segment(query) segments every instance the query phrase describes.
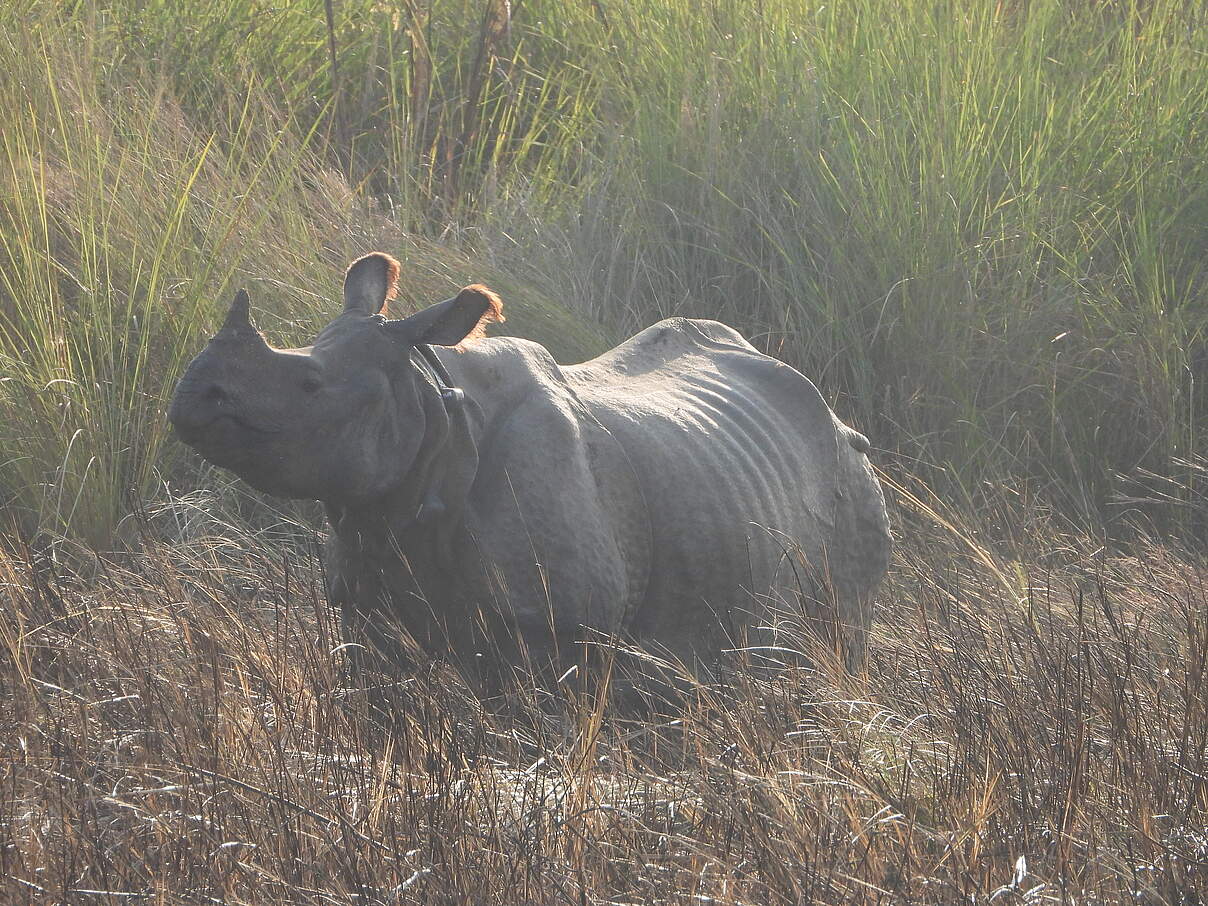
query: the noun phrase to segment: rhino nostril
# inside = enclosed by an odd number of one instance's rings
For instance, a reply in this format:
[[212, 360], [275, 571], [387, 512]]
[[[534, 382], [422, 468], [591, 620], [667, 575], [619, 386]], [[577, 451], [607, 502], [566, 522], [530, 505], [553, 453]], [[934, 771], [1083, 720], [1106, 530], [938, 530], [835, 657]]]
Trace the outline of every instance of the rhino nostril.
[[206, 390], [203, 395], [206, 401], [216, 405], [222, 405], [228, 398], [226, 393], [222, 388], [217, 385], [210, 385]]

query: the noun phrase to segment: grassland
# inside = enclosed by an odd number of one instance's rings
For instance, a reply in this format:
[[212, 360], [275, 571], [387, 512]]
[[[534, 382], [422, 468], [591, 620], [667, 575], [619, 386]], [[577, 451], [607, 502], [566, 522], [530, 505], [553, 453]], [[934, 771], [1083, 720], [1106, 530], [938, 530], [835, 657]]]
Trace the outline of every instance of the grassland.
[[[848, 0], [836, 3], [616, 0], [429, 3], [9, 0], [0, 10], [0, 549], [0, 871], [6, 901], [415, 903], [1202, 902], [1208, 861], [1208, 631], [1204, 557], [1208, 356], [1208, 11], [1196, 2]], [[331, 315], [341, 267], [372, 247], [404, 260], [400, 313], [479, 280], [504, 295], [510, 330], [545, 341], [563, 360], [583, 357], [667, 313], [721, 317], [813, 377], [840, 414], [871, 436], [893, 493], [898, 555], [881, 600], [867, 674], [792, 671], [695, 690], [681, 707], [639, 721], [575, 682], [540, 691], [519, 676], [507, 702], [484, 707], [438, 666], [398, 687], [396, 721], [383, 727], [358, 691], [343, 688], [337, 634], [321, 599], [314, 513], [272, 506], [200, 464], [168, 437], [163, 414], [173, 383], [239, 284], [250, 287], [259, 322], [275, 341], [300, 343]]]
[[[903, 541], [880, 607], [867, 673], [848, 677], [803, 637], [799, 644], [819, 657], [819, 670], [738, 671], [729, 682], [693, 689], [676, 705], [618, 708], [580, 676], [537, 686], [521, 671], [505, 699], [483, 705], [438, 664], [387, 688], [392, 720], [380, 721], [365, 693], [344, 686], [338, 631], [327, 614], [313, 551], [211, 524], [187, 545], [152, 544], [85, 583], [28, 553], [0, 561], [6, 601], [0, 681], [6, 762], [0, 796], [2, 895], [6, 902], [487, 903], [1200, 903], [1206, 879], [1208, 595], [1202, 565], [1153, 544], [1119, 555], [1039, 521], [1022, 525], [1045, 542], [1004, 558], [977, 544], [978, 526], [956, 526], [956, 515], [903, 492], [897, 525]], [[165, 518], [197, 524], [184, 503]]]

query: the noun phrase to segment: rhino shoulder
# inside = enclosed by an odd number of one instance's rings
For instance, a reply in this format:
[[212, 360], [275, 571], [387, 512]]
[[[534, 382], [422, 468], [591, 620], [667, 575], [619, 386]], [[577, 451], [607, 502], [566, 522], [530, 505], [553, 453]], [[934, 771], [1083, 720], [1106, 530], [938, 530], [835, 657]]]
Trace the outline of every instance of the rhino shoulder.
[[467, 395], [482, 409], [489, 421], [499, 423], [528, 400], [559, 391], [566, 383], [562, 368], [544, 346], [532, 341], [511, 337], [492, 337], [475, 341], [450, 363], [455, 379], [462, 383]]
[[651, 532], [645, 497], [628, 455], [609, 431], [583, 406], [569, 388], [554, 381], [536, 386], [497, 428], [484, 452], [473, 500], [480, 542], [521, 624], [548, 625], [551, 615], [558, 635], [569, 634], [584, 626], [607, 633], [622, 631], [644, 592], [650, 568]]
[[547, 348], [534, 341], [517, 337], [501, 336], [480, 339], [463, 349], [464, 355], [461, 360], [469, 368], [494, 384], [516, 380], [536, 381], [541, 384], [550, 381], [561, 383], [561, 368]]

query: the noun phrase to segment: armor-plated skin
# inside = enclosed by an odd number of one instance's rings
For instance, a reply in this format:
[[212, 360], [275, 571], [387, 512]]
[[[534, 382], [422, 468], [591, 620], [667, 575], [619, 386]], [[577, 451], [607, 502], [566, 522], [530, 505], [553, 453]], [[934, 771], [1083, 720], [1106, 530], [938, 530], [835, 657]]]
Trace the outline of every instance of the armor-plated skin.
[[[535, 661], [576, 656], [567, 645], [586, 634], [625, 637], [707, 670], [723, 647], [774, 641], [762, 627], [778, 612], [807, 612], [854, 666], [865, 652], [872, 594], [887, 566], [890, 542], [883, 495], [867, 458], [868, 442], [836, 418], [811, 382], [790, 367], [757, 351], [736, 332], [718, 322], [674, 319], [658, 323], [598, 358], [563, 367], [536, 343], [512, 338], [468, 339], [502, 314], [498, 298], [480, 286], [398, 322], [380, 317], [398, 274], [394, 260], [376, 253], [354, 262], [345, 281], [345, 311], [305, 350], [272, 350], [249, 323], [245, 293], [236, 299], [226, 325], [181, 378], [170, 416], [183, 440], [267, 493], [322, 500], [331, 522], [331, 595], [342, 609], [347, 641], [405, 662], [405, 638], [460, 663], [518, 659], [523, 647]], [[419, 343], [431, 343], [445, 375], [465, 396], [458, 401], [414, 351]]]

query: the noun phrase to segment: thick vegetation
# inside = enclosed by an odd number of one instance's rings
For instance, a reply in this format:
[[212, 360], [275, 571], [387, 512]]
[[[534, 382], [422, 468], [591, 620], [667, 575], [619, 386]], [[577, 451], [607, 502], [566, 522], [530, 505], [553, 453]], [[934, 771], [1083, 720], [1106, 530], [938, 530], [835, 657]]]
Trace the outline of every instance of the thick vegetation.
[[[0, 9], [0, 340], [4, 457], [0, 487], [33, 527], [109, 544], [124, 515], [174, 473], [161, 415], [164, 392], [238, 282], [248, 282], [274, 336], [298, 340], [329, 312], [337, 273], [352, 255], [378, 245], [406, 257], [406, 302], [428, 301], [458, 282], [495, 281], [510, 305], [543, 314], [568, 307], [619, 334], [670, 312], [722, 317], [801, 368], [876, 442], [975, 498], [983, 481], [1031, 479], [1066, 511], [1097, 518], [1140, 496], [1187, 504], [1201, 485], [1208, 371], [1208, 156], [1207, 8], [1192, 2], [889, 3], [884, 0], [726, 2], [520, 3], [474, 0], [395, 5], [361, 0], [325, 4], [193, 0], [183, 3], [24, 1]], [[566, 321], [543, 332], [566, 358], [600, 345], [581, 335], [558, 342]]]
[[[1178, 545], [1208, 530], [1208, 270], [1208, 8], [1193, 0], [838, 0], [575, 0], [11, 0], [0, 5], [0, 591], [0, 868], [7, 900], [395, 902], [675, 902], [758, 903], [1027, 900], [1199, 903], [1208, 853], [1205, 560]], [[509, 701], [483, 707], [438, 668], [396, 690], [392, 726], [343, 683], [338, 637], [323, 606], [309, 510], [272, 511], [168, 438], [163, 409], [176, 377], [242, 284], [273, 341], [303, 343], [334, 311], [341, 268], [374, 247], [404, 260], [400, 313], [479, 280], [501, 291], [513, 330], [576, 360], [666, 313], [720, 317], [811, 376], [843, 417], [871, 436], [891, 480], [900, 551], [881, 601], [868, 674], [746, 672], [639, 719], [571, 680], [543, 692], [519, 679]]]

